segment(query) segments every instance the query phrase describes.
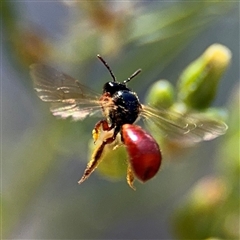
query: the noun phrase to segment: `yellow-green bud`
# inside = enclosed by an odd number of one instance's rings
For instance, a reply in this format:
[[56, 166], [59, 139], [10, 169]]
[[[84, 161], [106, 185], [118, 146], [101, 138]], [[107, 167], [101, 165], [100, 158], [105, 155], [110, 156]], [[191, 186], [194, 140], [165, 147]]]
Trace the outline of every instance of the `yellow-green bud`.
[[173, 104], [174, 100], [174, 89], [172, 85], [169, 81], [165, 80], [160, 80], [152, 84], [148, 92], [146, 99], [146, 103], [152, 106], [159, 107], [168, 108]]
[[231, 54], [230, 50], [226, 47], [222, 45], [218, 44], [213, 44], [197, 59], [190, 64], [183, 72], [180, 77], [178, 83], [178, 100], [182, 101], [189, 107], [195, 109], [203, 109], [209, 107], [215, 96], [218, 84], [221, 77], [225, 71], [229, 64], [231, 59]]

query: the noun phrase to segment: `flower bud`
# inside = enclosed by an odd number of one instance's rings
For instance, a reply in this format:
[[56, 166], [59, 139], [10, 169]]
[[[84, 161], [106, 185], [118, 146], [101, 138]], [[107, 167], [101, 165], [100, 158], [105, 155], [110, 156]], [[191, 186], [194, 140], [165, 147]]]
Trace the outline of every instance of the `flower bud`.
[[188, 107], [196, 109], [203, 109], [209, 107], [215, 96], [219, 81], [229, 64], [231, 59], [231, 54], [230, 50], [226, 47], [222, 45], [218, 44], [213, 44], [197, 59], [190, 64], [183, 72], [180, 77], [178, 81], [178, 99], [186, 104]]
[[174, 89], [170, 82], [166, 80], [160, 80], [152, 84], [146, 98], [146, 103], [157, 108], [158, 107], [168, 108], [173, 104], [174, 100]]

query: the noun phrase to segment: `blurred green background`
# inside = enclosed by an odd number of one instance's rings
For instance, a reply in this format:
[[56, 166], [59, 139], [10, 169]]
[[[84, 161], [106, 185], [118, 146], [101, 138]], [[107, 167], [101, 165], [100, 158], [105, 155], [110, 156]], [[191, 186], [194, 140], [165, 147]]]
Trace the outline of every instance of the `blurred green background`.
[[[2, 147], [1, 172], [2, 187], [1, 204], [2, 227], [1, 236], [5, 239], [204, 239], [208, 238], [229, 239], [239, 239], [239, 66], [239, 3], [227, 1], [203, 1], [199, 2], [171, 1], [123, 1], [85, 1], [81, 2], [67, 1], [2, 1], [1, 6], [2, 35], [1, 68], [2, 75], [1, 98], [1, 143]], [[109, 64], [120, 81], [126, 78], [138, 68], [142, 68], [142, 73], [129, 85], [139, 94], [140, 100], [144, 100], [147, 88], [155, 81], [164, 78], [175, 84], [184, 68], [203, 53], [205, 49], [213, 43], [219, 43], [228, 47], [232, 53], [232, 62], [220, 83], [213, 105], [226, 107], [229, 111], [229, 130], [227, 134], [211, 142], [204, 142], [192, 148], [168, 155], [163, 149], [164, 162], [161, 170], [155, 178], [144, 185], [136, 182], [137, 191], [133, 191], [128, 187], [124, 178], [120, 181], [106, 180], [96, 172], [85, 182], [79, 186], [77, 182], [81, 176], [89, 159], [88, 146], [91, 139], [91, 131], [98, 118], [89, 118], [82, 122], [71, 122], [71, 120], [57, 120], [51, 115], [47, 104], [41, 102], [35, 94], [29, 74], [29, 65], [34, 62], [43, 62], [58, 68], [79, 80], [96, 91], [101, 93], [102, 85], [111, 78], [103, 65], [97, 60], [96, 55], [100, 53]]]

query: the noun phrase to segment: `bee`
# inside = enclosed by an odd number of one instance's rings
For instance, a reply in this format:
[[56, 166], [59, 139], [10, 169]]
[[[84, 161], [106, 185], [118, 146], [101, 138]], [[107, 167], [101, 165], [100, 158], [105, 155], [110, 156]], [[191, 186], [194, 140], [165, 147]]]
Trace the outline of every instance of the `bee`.
[[182, 114], [168, 110], [158, 109], [141, 103], [136, 93], [128, 87], [128, 83], [141, 72], [141, 68], [137, 70], [128, 78], [122, 82], [118, 82], [113, 72], [105, 60], [99, 55], [97, 55], [98, 59], [103, 63], [111, 75], [112, 79], [104, 84], [102, 94], [95, 93], [93, 90], [83, 85], [77, 80], [64, 73], [46, 65], [40, 64], [34, 64], [30, 66], [30, 74], [34, 84], [34, 88], [38, 96], [42, 101], [51, 103], [50, 110], [54, 116], [59, 117], [64, 119], [70, 117], [75, 121], [80, 120], [99, 112], [103, 114], [103, 119], [99, 120], [93, 128], [92, 136], [95, 143], [99, 138], [101, 131], [112, 134], [102, 140], [93, 153], [91, 158], [79, 182], [79, 184], [85, 181], [97, 167], [100, 162], [105, 146], [113, 143], [119, 135], [122, 143], [126, 148], [129, 157], [128, 161], [127, 180], [130, 187], [134, 189], [133, 183], [135, 178], [143, 182], [147, 181], [156, 175], [160, 167], [162, 160], [162, 155], [158, 144], [154, 138], [146, 131], [135, 123], [140, 117], [149, 124], [155, 126], [158, 132], [173, 141], [180, 141], [186, 143], [193, 143], [213, 139], [225, 133], [227, 129], [227, 125], [223, 122], [206, 117], [188, 114]]

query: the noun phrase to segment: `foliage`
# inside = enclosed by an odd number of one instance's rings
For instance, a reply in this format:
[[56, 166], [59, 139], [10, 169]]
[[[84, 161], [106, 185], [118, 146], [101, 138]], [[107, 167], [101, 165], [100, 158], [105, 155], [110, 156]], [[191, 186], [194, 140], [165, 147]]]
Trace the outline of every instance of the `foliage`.
[[232, 98], [229, 103], [230, 115], [231, 117], [229, 121], [230, 127], [225, 139], [219, 146], [220, 151], [215, 155], [215, 161], [216, 173], [210, 176], [206, 176], [198, 181], [189, 192], [184, 201], [179, 207], [175, 214], [174, 220], [175, 232], [180, 239], [203, 239], [211, 237], [219, 239], [238, 239], [240, 236], [239, 221], [240, 217], [239, 208], [239, 177], [240, 173], [239, 150], [239, 137], [240, 133], [239, 128], [239, 112], [235, 110], [239, 107], [239, 87], [234, 93]]

